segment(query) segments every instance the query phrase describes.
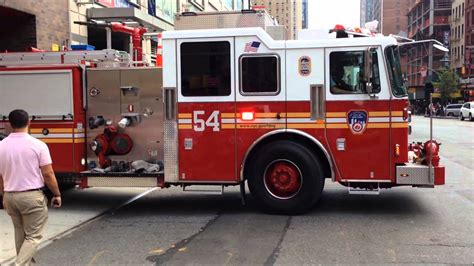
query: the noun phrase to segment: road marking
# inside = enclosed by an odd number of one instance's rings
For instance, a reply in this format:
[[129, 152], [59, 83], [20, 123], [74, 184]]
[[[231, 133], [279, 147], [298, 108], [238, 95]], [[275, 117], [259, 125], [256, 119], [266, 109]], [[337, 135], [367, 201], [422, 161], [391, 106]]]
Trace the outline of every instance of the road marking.
[[[47, 246], [55, 241], [60, 239], [65, 236], [70, 234], [79, 229], [82, 228], [91, 223], [98, 220], [108, 214], [112, 213], [125, 206], [152, 192], [160, 187], [154, 187], [132, 198], [117, 206], [110, 209], [104, 211], [100, 213], [96, 216], [82, 222], [77, 225], [72, 227], [69, 229], [50, 238], [39, 244], [37, 251]], [[14, 264], [16, 256], [14, 256], [0, 263], [0, 265], [7, 265]]]
[[99, 252], [95, 255], [94, 256], [91, 260], [87, 265], [89, 266], [93, 264], [97, 259], [98, 257], [102, 255], [105, 251], [101, 251]]

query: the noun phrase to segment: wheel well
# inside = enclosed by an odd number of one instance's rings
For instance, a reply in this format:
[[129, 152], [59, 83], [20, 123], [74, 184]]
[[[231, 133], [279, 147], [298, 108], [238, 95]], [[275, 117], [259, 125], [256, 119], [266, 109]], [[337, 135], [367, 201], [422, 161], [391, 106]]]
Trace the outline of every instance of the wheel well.
[[332, 178], [332, 173], [331, 164], [323, 151], [320, 146], [310, 139], [302, 135], [295, 133], [286, 132], [269, 136], [263, 139], [255, 145], [249, 153], [244, 162], [244, 169], [243, 177], [248, 176], [245, 165], [249, 162], [253, 160], [253, 158], [263, 146], [275, 141], [284, 140], [294, 141], [303, 145], [311, 150], [322, 164], [324, 174], [325, 178]]

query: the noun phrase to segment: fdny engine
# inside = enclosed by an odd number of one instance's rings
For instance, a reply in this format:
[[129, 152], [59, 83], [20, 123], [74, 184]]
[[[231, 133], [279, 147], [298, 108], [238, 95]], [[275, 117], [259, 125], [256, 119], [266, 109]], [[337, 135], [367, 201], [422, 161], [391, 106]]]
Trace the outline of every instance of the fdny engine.
[[395, 37], [358, 37], [366, 34], [336, 29], [338, 38], [319, 38], [308, 40], [285, 40], [284, 31], [264, 11], [263, 12], [186, 13], [177, 16], [176, 30], [163, 33], [163, 68], [139, 65], [117, 50], [23, 53], [8, 53], [0, 55], [0, 133], [8, 133], [7, 115], [12, 109], [23, 108], [31, 114], [31, 134], [49, 144], [58, 177], [64, 182], [71, 181], [83, 188], [95, 186], [121, 186], [158, 187], [201, 185], [215, 185], [221, 187], [239, 185], [244, 198], [246, 181], [252, 195], [265, 211], [280, 213], [301, 213], [312, 207], [320, 197], [327, 179], [347, 186], [350, 192], [377, 192], [381, 189], [399, 186], [432, 187], [445, 184], [444, 166], [439, 165], [438, 144], [434, 140], [408, 145], [409, 117], [407, 92], [402, 78], [398, 50], [400, 44]]

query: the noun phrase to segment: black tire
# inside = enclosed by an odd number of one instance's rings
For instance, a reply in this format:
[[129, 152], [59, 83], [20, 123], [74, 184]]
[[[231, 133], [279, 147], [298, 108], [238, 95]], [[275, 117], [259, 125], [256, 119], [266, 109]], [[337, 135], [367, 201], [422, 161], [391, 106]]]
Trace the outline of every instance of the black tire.
[[446, 115], [448, 116], [453, 116], [454, 118], [454, 114], [451, 112]]
[[462, 112], [460, 112], [459, 116], [459, 120], [463, 121], [464, 119]]
[[[316, 203], [320, 196], [324, 187], [324, 176], [321, 164], [313, 153], [301, 144], [288, 141], [277, 141], [268, 144], [257, 151], [249, 161], [248, 170], [246, 170], [246, 176], [251, 194], [256, 200], [260, 208], [265, 212], [276, 214], [300, 214], [306, 212]], [[279, 166], [287, 166], [291, 169], [298, 171], [298, 187], [285, 196], [277, 195], [279, 192], [277, 187], [282, 183], [288, 181], [282, 181], [281, 176], [281, 172]], [[267, 180], [276, 180], [277, 185], [269, 181], [272, 184], [267, 184]], [[270, 173], [280, 173], [278, 179]], [[276, 194], [272, 189], [277, 191]]]
[[472, 121], [472, 115], [473, 114], [469, 113], [469, 121]]

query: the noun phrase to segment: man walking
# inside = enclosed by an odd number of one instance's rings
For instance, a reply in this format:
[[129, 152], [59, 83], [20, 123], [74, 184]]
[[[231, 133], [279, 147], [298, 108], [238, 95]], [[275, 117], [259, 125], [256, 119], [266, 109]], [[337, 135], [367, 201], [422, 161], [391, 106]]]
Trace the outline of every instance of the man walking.
[[11, 217], [14, 226], [17, 258], [14, 264], [21, 265], [29, 265], [35, 253], [43, 232], [48, 217], [47, 200], [42, 190], [45, 184], [53, 192], [52, 206], [58, 209], [61, 205], [61, 197], [56, 178], [52, 166], [52, 162], [47, 145], [41, 141], [32, 137], [28, 133], [29, 120], [28, 113], [23, 110], [14, 110], [9, 115], [9, 122], [14, 132], [0, 142], [0, 193], [3, 194], [3, 200], [4, 208]]

